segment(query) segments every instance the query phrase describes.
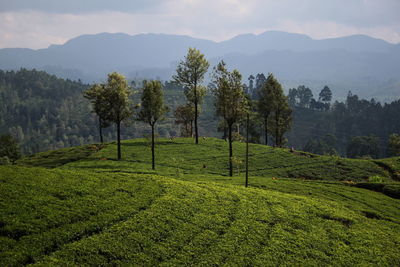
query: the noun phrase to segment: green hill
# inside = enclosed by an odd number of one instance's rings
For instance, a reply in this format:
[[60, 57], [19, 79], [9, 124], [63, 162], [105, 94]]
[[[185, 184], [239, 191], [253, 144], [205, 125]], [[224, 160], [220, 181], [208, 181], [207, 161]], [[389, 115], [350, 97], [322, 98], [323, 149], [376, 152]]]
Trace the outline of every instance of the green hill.
[[[49, 167], [65, 164], [63, 168], [95, 169], [105, 171], [118, 171], [134, 173], [147, 173], [165, 175], [176, 177], [176, 173], [184, 175], [190, 174], [213, 175], [219, 175], [224, 176], [228, 174], [228, 144], [224, 140], [213, 138], [202, 138], [198, 146], [194, 145], [192, 138], [177, 138], [173, 139], [159, 138], [156, 147], [156, 171], [151, 170], [150, 140], [144, 139], [127, 140], [123, 142], [123, 157], [122, 161], [116, 161], [116, 145], [112, 143], [107, 145], [97, 153], [92, 153], [98, 150], [97, 146], [86, 146], [79, 148], [72, 148], [40, 153], [20, 160], [20, 164]], [[387, 182], [398, 178], [392, 174], [400, 171], [400, 158], [394, 158], [383, 160], [348, 159], [337, 157], [317, 155], [300, 151], [294, 151], [284, 148], [275, 148], [268, 146], [256, 144], [250, 144], [250, 152], [249, 167], [251, 176], [262, 177], [287, 177], [320, 180], [343, 180], [362, 181], [377, 175]], [[244, 172], [245, 143], [234, 142], [235, 165], [236, 175]], [[77, 155], [83, 155], [81, 161]]]
[[[395, 186], [397, 158], [382, 160], [385, 165], [368, 160], [352, 160], [320, 156], [251, 144], [250, 188], [243, 188], [243, 173], [235, 177], [227, 177], [227, 144], [222, 140], [206, 138], [196, 147], [190, 139], [161, 139], [157, 146], [157, 170], [152, 172], [150, 164], [150, 149], [146, 139], [129, 140], [123, 143], [123, 161], [115, 161], [115, 144], [109, 144], [102, 148], [90, 146], [41, 153], [21, 160], [20, 165], [41, 165], [47, 167], [11, 166], [0, 166], [0, 266], [35, 264], [40, 266], [57, 265], [125, 265], [150, 266], [200, 265], [251, 266], [298, 265], [318, 266], [325, 265], [365, 265], [396, 266], [400, 264], [400, 200], [372, 191], [351, 186], [334, 180], [362, 180], [378, 175]], [[242, 159], [245, 144], [235, 143], [236, 163]]]

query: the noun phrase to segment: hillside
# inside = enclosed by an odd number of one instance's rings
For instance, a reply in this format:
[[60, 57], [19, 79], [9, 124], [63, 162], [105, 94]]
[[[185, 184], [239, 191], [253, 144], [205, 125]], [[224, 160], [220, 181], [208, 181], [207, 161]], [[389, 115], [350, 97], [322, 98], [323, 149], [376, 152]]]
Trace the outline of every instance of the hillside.
[[[380, 174], [393, 183], [391, 173], [372, 161], [336, 159], [337, 167], [341, 177], [329, 170], [328, 157], [319, 156], [256, 145], [251, 146], [252, 158], [250, 188], [243, 188], [243, 175], [226, 178], [226, 143], [222, 140], [207, 138], [197, 147], [191, 139], [160, 139], [157, 146], [157, 171], [151, 171], [148, 143], [145, 139], [127, 140], [123, 142], [123, 161], [115, 161], [115, 145], [79, 147], [40, 153], [20, 160], [18, 166], [0, 166], [0, 265], [122, 265], [131, 264], [143, 266], [168, 265], [188, 265], [267, 266], [300, 264], [305, 265], [367, 265], [394, 266], [400, 264], [399, 248], [400, 238], [400, 201], [380, 193], [336, 182], [331, 179], [348, 179], [361, 180], [364, 176]], [[314, 173], [312, 179], [326, 179], [331, 181], [282, 178], [302, 170]], [[400, 166], [398, 157], [380, 161], [396, 170]], [[238, 156], [245, 144], [235, 142], [234, 146]], [[47, 166], [43, 167], [27, 167], [22, 165]], [[265, 168], [256, 172], [254, 168]]]
[[[215, 138], [204, 138], [200, 140], [200, 146], [194, 146], [192, 138], [176, 138], [172, 139], [160, 138], [156, 146], [156, 171], [151, 170], [150, 142], [146, 139], [127, 140], [123, 142], [123, 161], [116, 161], [116, 145], [111, 143], [97, 153], [93, 154], [87, 158], [64, 165], [63, 168], [71, 168], [109, 170], [119, 170], [125, 172], [135, 172], [168, 175], [174, 176], [178, 172], [184, 174], [211, 174], [224, 176], [228, 174], [228, 142]], [[393, 178], [388, 171], [371, 160], [353, 159], [316, 155], [299, 151], [290, 152], [288, 148], [277, 148], [256, 144], [250, 144], [250, 152], [249, 169], [252, 176], [269, 177], [290, 177], [308, 179], [339, 180], [346, 180], [363, 181], [374, 175], [379, 175], [389, 182]], [[234, 147], [235, 166], [236, 174], [244, 170], [245, 143], [235, 142]], [[24, 160], [21, 162], [29, 162], [29, 157]]]

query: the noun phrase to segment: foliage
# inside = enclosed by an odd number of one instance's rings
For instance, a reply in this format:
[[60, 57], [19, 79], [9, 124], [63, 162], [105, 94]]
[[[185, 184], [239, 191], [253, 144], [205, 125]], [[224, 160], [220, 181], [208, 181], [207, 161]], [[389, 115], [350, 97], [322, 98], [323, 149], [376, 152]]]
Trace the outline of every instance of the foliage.
[[99, 132], [101, 144], [103, 141], [102, 129], [107, 127], [111, 124], [105, 119], [107, 116], [109, 105], [108, 106], [108, 101], [106, 97], [105, 85], [103, 84], [94, 84], [88, 89], [84, 91], [84, 97], [90, 100], [91, 104], [92, 104], [93, 112], [95, 112], [99, 119]]
[[270, 73], [265, 84], [266, 88], [265, 90], [270, 92], [265, 101], [271, 102], [268, 104], [269, 108], [267, 108], [271, 113], [269, 117], [267, 122], [268, 126], [268, 131], [274, 138], [276, 146], [281, 147], [285, 144], [284, 134], [290, 129], [292, 121], [292, 111], [288, 103], [288, 98], [284, 95], [282, 87], [280, 83], [275, 78], [272, 73]]
[[368, 177], [368, 182], [379, 183], [383, 182], [383, 178], [381, 176], [375, 175], [373, 176]]
[[319, 139], [320, 138], [315, 138], [309, 139], [303, 149], [304, 151], [316, 154], [323, 155], [337, 155], [337, 153], [335, 149], [335, 147], [337, 140], [335, 136], [331, 134], [326, 134], [323, 138]]
[[398, 134], [392, 134], [389, 136], [388, 147], [388, 153], [386, 153], [390, 156], [400, 156], [400, 135]]
[[347, 147], [347, 156], [351, 158], [367, 156], [369, 156], [373, 158], [378, 158], [379, 156], [379, 139], [375, 136], [371, 135], [369, 136], [359, 136], [353, 137]]
[[4, 135], [0, 135], [0, 157], [6, 157], [12, 162], [14, 162], [21, 157], [20, 149], [18, 144], [14, 138], [9, 134], [2, 134]]
[[[22, 69], [18, 71], [0, 71], [0, 133], [11, 133], [18, 141], [23, 155], [66, 147], [77, 146], [95, 142], [98, 135], [98, 117], [91, 113], [92, 108], [84, 98], [82, 92], [89, 87], [79, 81], [64, 80], [40, 71]], [[335, 136], [337, 140], [335, 150], [342, 156], [346, 155], [346, 148], [352, 137], [357, 136], [366, 136], [373, 134], [379, 138], [379, 152], [381, 157], [388, 156], [388, 138], [391, 134], [400, 132], [400, 100], [384, 103], [380, 103], [372, 99], [368, 100], [362, 99], [353, 94], [349, 94], [343, 102], [335, 101], [329, 109], [314, 107], [305, 108], [293, 107], [293, 120], [291, 129], [285, 136], [288, 140], [287, 146], [297, 148], [303, 148], [310, 139], [322, 139], [327, 133]], [[163, 137], [178, 136], [180, 128], [175, 123], [173, 112], [178, 106], [186, 104], [186, 99], [182, 92], [185, 88], [174, 82], [164, 82], [165, 92], [165, 101], [171, 108], [171, 112], [167, 113], [164, 121], [158, 124], [157, 129], [158, 134]], [[218, 121], [216, 117], [213, 104], [214, 100], [213, 95], [205, 95], [202, 107], [202, 114], [199, 118], [199, 135], [205, 136], [222, 137], [217, 131]], [[121, 135], [121, 139], [138, 138], [150, 131], [140, 123], [134, 122], [125, 125]], [[258, 118], [251, 118], [250, 124], [252, 142], [259, 142], [261, 134], [260, 127], [261, 123]], [[117, 139], [115, 128], [110, 127], [102, 130], [105, 142]], [[141, 102], [139, 94], [131, 96], [131, 100], [135, 103]], [[335, 95], [338, 88], [330, 88]]]
[[201, 104], [205, 94], [205, 88], [201, 86], [202, 81], [203, 83], [204, 76], [208, 69], [209, 64], [202, 53], [198, 50], [194, 48], [189, 48], [188, 52], [184, 60], [179, 62], [176, 71], [176, 75], [172, 76], [174, 80], [185, 88], [185, 94], [188, 102], [194, 105], [195, 113], [194, 117], [195, 129], [195, 139], [196, 145], [198, 142], [198, 128], [197, 123], [199, 111], [199, 104]]
[[324, 103], [329, 103], [332, 99], [332, 93], [329, 87], [328, 86], [324, 86], [324, 87], [319, 94], [319, 101], [326, 102]]
[[23, 154], [35, 153], [41, 151], [60, 148], [67, 146], [75, 146], [90, 142], [93, 142], [93, 137], [97, 132], [94, 121], [86, 102], [82, 96], [82, 91], [88, 87], [78, 81], [64, 80], [48, 74], [42, 71], [21, 69], [17, 71], [0, 71], [0, 133], [10, 133], [18, 140]]
[[266, 79], [257, 92], [258, 93], [257, 112], [260, 116], [260, 120], [264, 123], [264, 131], [265, 143], [263, 144], [267, 145], [268, 143], [268, 120], [271, 114], [274, 110], [273, 111], [274, 105], [273, 107], [274, 91], [273, 93], [274, 88], [271, 80], [272, 76], [268, 76], [268, 80]]
[[168, 107], [164, 103], [163, 93], [162, 88], [161, 82], [152, 80], [153, 81], [145, 81], [144, 85], [141, 102], [141, 108], [138, 114], [138, 119], [147, 123], [152, 126], [159, 120], [163, 119], [164, 114], [168, 111]]

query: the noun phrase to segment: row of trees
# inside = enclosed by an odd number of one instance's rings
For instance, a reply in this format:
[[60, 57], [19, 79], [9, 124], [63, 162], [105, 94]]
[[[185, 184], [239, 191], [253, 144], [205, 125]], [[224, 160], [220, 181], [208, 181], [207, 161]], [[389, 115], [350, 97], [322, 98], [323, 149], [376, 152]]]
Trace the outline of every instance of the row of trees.
[[289, 135], [291, 145], [306, 151], [319, 154], [338, 154], [349, 157], [358, 157], [369, 156], [374, 158], [392, 156], [390, 140], [392, 135], [400, 132], [400, 122], [398, 119], [400, 112], [400, 100], [389, 103], [381, 104], [373, 99], [369, 100], [361, 99], [356, 95], [349, 92], [344, 102], [335, 101], [328, 110], [315, 110], [311, 106], [307, 107], [294, 106], [294, 114], [295, 122]]
[[[262, 118], [265, 124], [265, 135], [271, 134], [274, 138], [276, 146], [282, 146], [284, 142], [284, 134], [291, 126], [291, 111], [287, 99], [279, 82], [278, 82], [271, 73], [261, 86], [257, 101], [252, 101], [249, 95], [245, 93], [245, 87], [242, 81], [242, 76], [238, 70], [229, 71], [223, 60], [213, 69], [212, 82], [209, 87], [215, 99], [215, 107], [216, 115], [221, 118], [226, 128], [229, 145], [229, 173], [232, 177], [233, 169], [233, 137], [234, 125], [242, 123], [247, 114], [251, 112]], [[184, 124], [184, 133], [192, 135], [193, 131], [192, 125], [194, 121], [194, 131], [195, 143], [199, 144], [198, 120], [203, 100], [207, 90], [202, 84], [209, 65], [203, 54], [197, 49], [190, 48], [184, 60], [180, 61], [173, 77], [174, 82], [182, 86], [187, 100], [186, 104], [177, 108], [174, 113], [176, 117], [176, 122]], [[132, 93], [125, 78], [116, 72], [109, 74], [107, 83], [94, 85], [84, 92], [84, 96], [91, 101], [94, 112], [98, 115], [99, 133], [102, 142], [102, 129], [112, 124], [116, 124], [117, 134], [118, 159], [121, 159], [120, 130], [121, 122], [132, 116], [134, 109], [129, 97]], [[136, 108], [140, 108], [137, 114], [137, 119], [147, 123], [151, 126], [152, 138], [152, 167], [155, 168], [155, 157], [154, 132], [157, 121], [161, 120], [169, 109], [164, 103], [162, 84], [158, 81], [144, 81], [141, 102]]]

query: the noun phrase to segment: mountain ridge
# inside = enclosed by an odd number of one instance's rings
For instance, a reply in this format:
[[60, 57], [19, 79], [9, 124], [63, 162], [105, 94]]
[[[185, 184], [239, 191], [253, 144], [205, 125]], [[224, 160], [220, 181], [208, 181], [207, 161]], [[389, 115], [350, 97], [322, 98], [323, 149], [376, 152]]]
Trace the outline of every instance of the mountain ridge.
[[343, 37], [316, 40], [304, 34], [291, 33], [276, 31], [267, 31], [259, 34], [242, 34], [221, 42], [195, 38], [185, 35], [155, 34], [154, 33], [131, 35], [123, 33], [103, 33], [82, 35], [71, 39], [61, 45], [52, 45], [47, 48], [35, 50], [20, 48], [8, 48], [0, 49], [0, 69], [34, 68], [44, 70], [64, 78], [79, 79], [88, 82], [103, 80], [108, 72], [119, 71], [131, 78], [157, 78], [165, 80], [170, 80], [179, 60], [183, 59], [189, 47], [194, 47], [200, 50], [210, 61], [212, 65], [223, 59], [232, 67], [239, 69], [246, 78], [249, 74], [273, 72], [285, 83], [295, 80], [306, 82], [312, 80], [316, 83], [335, 84], [341, 82], [353, 85], [357, 88], [339, 88], [341, 98], [349, 90], [364, 92], [359, 95], [369, 96], [368, 90], [376, 91], [377, 88], [368, 88], [362, 85], [364, 78], [375, 80], [383, 84], [390, 80], [398, 81], [400, 74], [400, 44], [392, 44], [380, 39], [374, 38], [364, 35], [355, 35]]

